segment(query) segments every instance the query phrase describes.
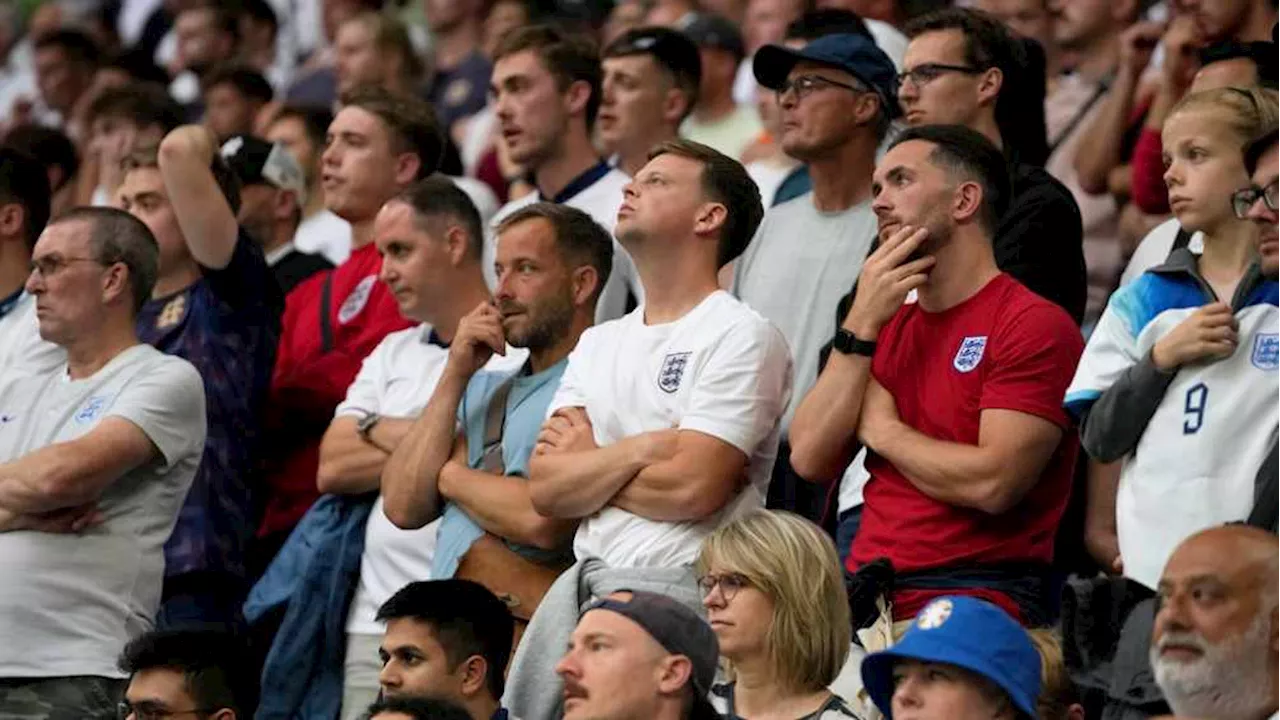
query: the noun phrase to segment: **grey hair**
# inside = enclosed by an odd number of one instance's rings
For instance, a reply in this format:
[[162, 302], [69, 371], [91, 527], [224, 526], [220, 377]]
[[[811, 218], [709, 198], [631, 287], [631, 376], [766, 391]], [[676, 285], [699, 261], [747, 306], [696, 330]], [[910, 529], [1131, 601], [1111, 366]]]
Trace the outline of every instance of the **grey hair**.
[[87, 223], [90, 228], [89, 239], [90, 251], [98, 262], [107, 265], [122, 263], [128, 268], [133, 301], [133, 313], [137, 313], [150, 298], [159, 275], [159, 246], [150, 230], [143, 222], [125, 211], [108, 207], [76, 207], [59, 216], [51, 225], [79, 221]]

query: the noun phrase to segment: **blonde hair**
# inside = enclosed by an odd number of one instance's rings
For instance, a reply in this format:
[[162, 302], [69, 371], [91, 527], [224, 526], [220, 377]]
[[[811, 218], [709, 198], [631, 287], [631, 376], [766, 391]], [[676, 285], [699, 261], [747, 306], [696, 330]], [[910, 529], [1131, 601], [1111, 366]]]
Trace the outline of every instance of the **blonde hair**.
[[1041, 691], [1037, 701], [1037, 710], [1040, 720], [1067, 720], [1070, 716], [1070, 709], [1077, 701], [1077, 691], [1067, 671], [1061, 639], [1056, 630], [1050, 628], [1028, 629], [1029, 635], [1041, 659]]
[[1179, 113], [1212, 111], [1222, 116], [1225, 121], [1224, 126], [1237, 137], [1242, 151], [1243, 164], [1243, 147], [1261, 135], [1276, 135], [1280, 109], [1276, 91], [1268, 89], [1227, 87], [1207, 90], [1187, 95], [1175, 105], [1168, 117], [1171, 118]]
[[704, 541], [695, 567], [700, 576], [712, 569], [741, 573], [753, 586], [768, 595], [774, 604], [773, 618], [765, 635], [765, 644], [773, 674], [781, 685], [793, 690], [816, 691], [828, 686], [836, 677], [845, 663], [851, 643], [850, 613], [843, 578], [834, 544], [821, 529], [799, 516], [786, 512], [759, 509], [747, 512], [715, 530]]

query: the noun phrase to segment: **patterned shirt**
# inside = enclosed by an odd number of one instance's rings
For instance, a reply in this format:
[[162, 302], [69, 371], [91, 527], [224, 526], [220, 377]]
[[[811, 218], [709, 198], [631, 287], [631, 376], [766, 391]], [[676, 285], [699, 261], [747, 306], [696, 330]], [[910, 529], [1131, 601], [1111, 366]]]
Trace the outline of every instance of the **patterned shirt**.
[[222, 572], [241, 578], [245, 575], [245, 550], [254, 530], [255, 510], [253, 461], [259, 436], [261, 407], [268, 391], [280, 327], [283, 297], [259, 247], [241, 230], [230, 263], [223, 269], [202, 268], [202, 278], [178, 293], [149, 301], [140, 311], [136, 323], [139, 338], [166, 353], [186, 359], [199, 370], [205, 387], [208, 429], [203, 457], [170, 539], [165, 546], [166, 578], [196, 571]]

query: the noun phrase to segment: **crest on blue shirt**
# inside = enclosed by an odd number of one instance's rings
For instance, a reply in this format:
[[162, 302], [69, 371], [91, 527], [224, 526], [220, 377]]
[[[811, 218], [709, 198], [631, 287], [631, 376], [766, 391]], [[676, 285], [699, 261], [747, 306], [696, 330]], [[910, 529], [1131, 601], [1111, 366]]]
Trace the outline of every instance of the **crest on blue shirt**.
[[667, 393], [674, 393], [679, 389], [691, 352], [668, 353], [665, 358], [658, 377], [658, 385], [661, 390]]
[[1273, 333], [1267, 334], [1261, 333], [1256, 335], [1251, 357], [1251, 361], [1254, 366], [1262, 370], [1273, 371], [1280, 367], [1280, 335]]
[[988, 336], [972, 336], [964, 338], [953, 362], [955, 369], [962, 373], [968, 373], [978, 366], [983, 357]]
[[73, 419], [76, 424], [85, 424], [94, 421], [102, 412], [106, 406], [107, 400], [105, 396], [93, 396], [86, 403], [75, 415]]

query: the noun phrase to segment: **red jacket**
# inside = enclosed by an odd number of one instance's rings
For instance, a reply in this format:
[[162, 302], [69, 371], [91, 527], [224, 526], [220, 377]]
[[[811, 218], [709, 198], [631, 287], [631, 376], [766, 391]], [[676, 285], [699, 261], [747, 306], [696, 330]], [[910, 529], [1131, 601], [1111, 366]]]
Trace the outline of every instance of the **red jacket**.
[[[259, 537], [290, 531], [318, 496], [316, 482], [320, 441], [367, 355], [389, 334], [414, 324], [400, 315], [396, 299], [378, 277], [381, 260], [374, 244], [355, 250], [346, 262], [331, 271], [316, 274], [295, 288], [287, 297], [267, 412], [265, 452], [266, 502]], [[325, 348], [320, 311], [327, 283], [329, 299], [325, 311], [329, 320], [330, 344]]]

